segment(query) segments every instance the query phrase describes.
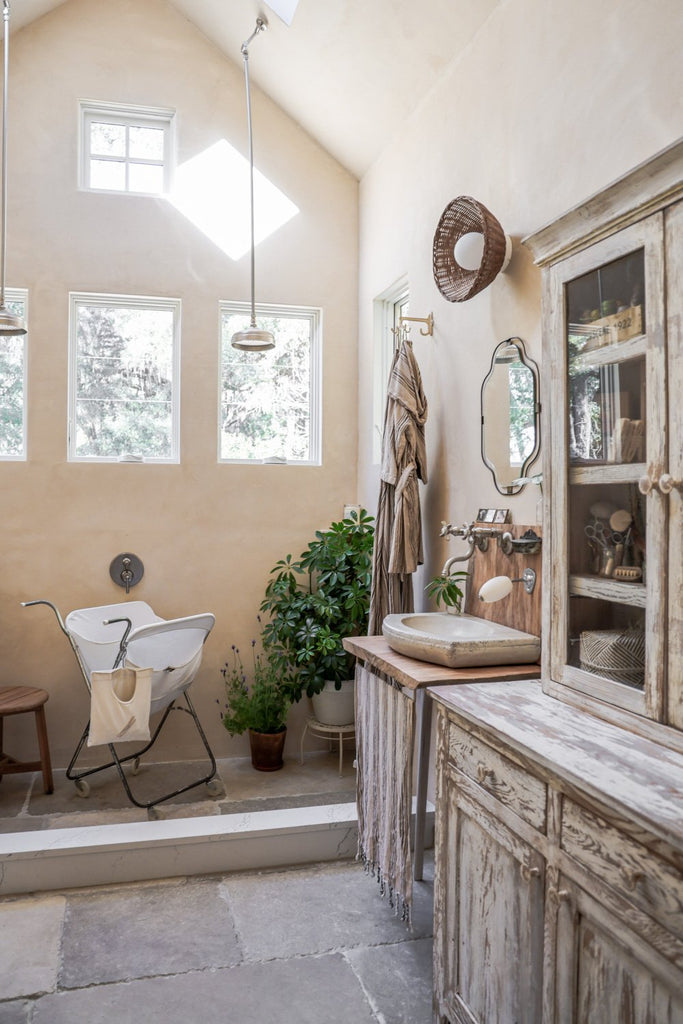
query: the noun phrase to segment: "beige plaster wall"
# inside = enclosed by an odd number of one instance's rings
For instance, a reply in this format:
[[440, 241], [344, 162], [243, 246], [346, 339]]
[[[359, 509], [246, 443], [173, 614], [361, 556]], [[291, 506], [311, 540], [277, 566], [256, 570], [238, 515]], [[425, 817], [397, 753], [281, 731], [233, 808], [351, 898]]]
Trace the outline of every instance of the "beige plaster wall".
[[[218, 619], [192, 694], [218, 756], [247, 754], [246, 739], [230, 740], [219, 722], [220, 670], [233, 642], [246, 648], [257, 631], [255, 618], [269, 568], [290, 550], [297, 554], [316, 530], [341, 516], [344, 502], [355, 501], [357, 433], [357, 182], [256, 88], [252, 88], [255, 158], [258, 167], [299, 206], [301, 213], [257, 248], [257, 300], [323, 307], [323, 467], [217, 465], [218, 300], [249, 298], [249, 257], [234, 263], [162, 199], [88, 194], [77, 190], [77, 103], [83, 98], [173, 107], [178, 111], [178, 160], [182, 162], [223, 137], [247, 153], [244, 83], [241, 59], [231, 63], [164, 0], [72, 0], [13, 36], [11, 57], [8, 285], [29, 288], [30, 321], [28, 462], [0, 464], [3, 534], [0, 582], [0, 684], [31, 683], [49, 689], [48, 723], [55, 764], [64, 765], [87, 718], [88, 696], [66, 641], [48, 609], [20, 609], [22, 599], [49, 598], [63, 611], [126, 599], [124, 591], [111, 582], [107, 567], [117, 553], [132, 550], [145, 562], [145, 577], [130, 597], [147, 601], [163, 618], [212, 610]], [[171, 296], [182, 299], [181, 464], [174, 466], [68, 464], [66, 460], [68, 291], [72, 290]], [[197, 751], [183, 715], [158, 751], [161, 756], [190, 757]], [[5, 738], [14, 756], [26, 756], [33, 744], [32, 725], [16, 719]], [[293, 750], [303, 708], [291, 716]], [[268, 59], [260, 39], [250, 57]]]
[[[480, 389], [496, 343], [516, 334], [523, 339], [532, 358], [541, 361], [540, 274], [520, 240], [683, 135], [683, 64], [680, 59], [683, 13], [679, 0], [603, 0], [502, 0], [466, 50], [362, 180], [360, 214], [360, 399], [359, 498], [373, 509], [378, 485], [378, 467], [372, 461], [373, 300], [404, 274], [409, 278], [412, 315], [435, 314], [434, 338], [421, 338], [416, 328], [412, 333], [429, 405], [427, 436], [430, 482], [422, 491], [426, 560], [424, 574], [438, 572], [447, 556], [458, 552], [458, 540], [447, 543], [438, 536], [441, 519], [457, 523], [472, 519], [478, 507], [511, 507], [515, 523], [535, 522], [537, 489], [530, 485], [522, 495], [507, 499], [498, 493], [480, 455]], [[488, 289], [467, 302], [450, 304], [437, 290], [432, 273], [432, 241], [438, 219], [449, 202], [458, 195], [472, 195], [489, 207], [514, 241], [511, 266]], [[422, 599], [420, 579], [416, 582], [416, 599]], [[546, 424], [553, 411], [545, 409]]]

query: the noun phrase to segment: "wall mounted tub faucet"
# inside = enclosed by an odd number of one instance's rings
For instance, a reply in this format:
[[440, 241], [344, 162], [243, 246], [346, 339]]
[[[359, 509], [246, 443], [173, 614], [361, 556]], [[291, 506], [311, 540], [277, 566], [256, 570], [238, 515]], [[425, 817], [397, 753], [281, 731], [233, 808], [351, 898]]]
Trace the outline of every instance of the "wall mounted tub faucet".
[[131, 588], [139, 583], [144, 574], [144, 566], [141, 560], [135, 555], [131, 553], [123, 553], [116, 556], [112, 561], [109, 568], [110, 576], [114, 583], [125, 588], [126, 594], [128, 594]]

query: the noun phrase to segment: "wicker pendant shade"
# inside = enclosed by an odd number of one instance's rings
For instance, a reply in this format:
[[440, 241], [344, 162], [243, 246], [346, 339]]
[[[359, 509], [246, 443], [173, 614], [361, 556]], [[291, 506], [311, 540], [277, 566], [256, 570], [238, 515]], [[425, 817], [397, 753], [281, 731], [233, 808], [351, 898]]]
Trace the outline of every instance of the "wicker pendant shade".
[[[488, 286], [505, 265], [507, 238], [500, 224], [485, 206], [471, 197], [460, 196], [450, 202], [442, 214], [435, 233], [433, 245], [433, 268], [434, 278], [440, 292], [448, 301], [456, 302], [466, 301]], [[471, 232], [483, 234], [484, 243], [483, 257], [477, 270], [467, 270], [459, 266], [455, 259], [454, 248], [461, 237]]]

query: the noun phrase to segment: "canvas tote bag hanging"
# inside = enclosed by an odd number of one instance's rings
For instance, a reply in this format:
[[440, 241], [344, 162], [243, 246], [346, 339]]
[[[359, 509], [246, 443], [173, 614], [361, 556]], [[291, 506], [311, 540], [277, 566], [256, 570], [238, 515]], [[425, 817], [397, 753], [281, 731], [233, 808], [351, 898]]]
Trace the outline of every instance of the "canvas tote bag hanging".
[[91, 714], [87, 745], [92, 746], [131, 740], [150, 740], [149, 718], [150, 714], [152, 668], [140, 668], [122, 667], [106, 671], [92, 671], [91, 676]]

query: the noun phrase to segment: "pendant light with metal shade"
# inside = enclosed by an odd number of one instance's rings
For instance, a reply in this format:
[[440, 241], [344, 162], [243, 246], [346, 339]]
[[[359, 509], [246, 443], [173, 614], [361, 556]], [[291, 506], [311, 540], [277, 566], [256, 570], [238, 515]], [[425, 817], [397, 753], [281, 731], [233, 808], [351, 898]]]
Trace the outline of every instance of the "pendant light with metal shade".
[[275, 347], [274, 335], [269, 331], [257, 328], [255, 313], [255, 271], [254, 210], [254, 177], [252, 132], [248, 52], [248, 46], [258, 33], [267, 29], [267, 21], [260, 16], [256, 21], [256, 28], [250, 37], [242, 44], [241, 51], [243, 56], [246, 88], [248, 133], [249, 141], [250, 193], [251, 280], [251, 315], [249, 327], [234, 334], [231, 339], [231, 344], [234, 348], [252, 352], [269, 350]]
[[0, 205], [0, 336], [10, 336], [23, 335], [27, 333], [23, 319], [9, 310], [6, 305], [5, 294], [6, 234], [7, 180], [7, 106], [8, 84], [9, 42], [9, 29], [10, 7], [9, 0], [3, 0], [4, 43], [3, 52], [3, 91], [2, 114], [2, 179]]

